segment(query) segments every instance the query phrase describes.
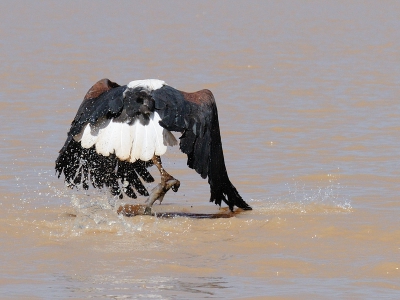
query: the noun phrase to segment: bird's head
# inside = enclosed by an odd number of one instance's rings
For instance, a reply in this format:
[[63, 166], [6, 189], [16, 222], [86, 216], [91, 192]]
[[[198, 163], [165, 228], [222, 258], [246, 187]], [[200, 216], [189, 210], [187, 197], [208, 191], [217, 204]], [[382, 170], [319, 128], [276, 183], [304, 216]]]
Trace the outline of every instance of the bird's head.
[[149, 95], [145, 96], [147, 97], [142, 97], [138, 98], [138, 100], [140, 104], [139, 110], [142, 114], [146, 115], [150, 115], [150, 113], [154, 111], [154, 99]]
[[124, 96], [125, 106], [128, 115], [132, 117], [139, 115], [149, 116], [152, 111], [153, 113], [155, 106], [155, 102], [151, 95], [150, 91], [142, 87], [137, 87], [133, 88], [129, 88], [124, 92]]

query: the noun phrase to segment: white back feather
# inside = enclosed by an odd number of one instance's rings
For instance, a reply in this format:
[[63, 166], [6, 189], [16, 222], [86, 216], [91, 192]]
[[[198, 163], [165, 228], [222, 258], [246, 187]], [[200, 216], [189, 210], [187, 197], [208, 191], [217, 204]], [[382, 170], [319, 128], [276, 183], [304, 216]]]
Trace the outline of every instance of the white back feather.
[[[160, 117], [157, 112], [150, 114], [149, 124], [143, 125], [137, 118], [133, 124], [117, 121], [113, 119], [101, 119], [94, 125], [86, 124], [80, 133], [73, 138], [80, 143], [83, 148], [89, 148], [95, 145], [96, 153], [106, 156], [114, 153], [120, 160], [134, 162], [139, 159], [143, 161], [149, 161], [155, 154], [160, 156], [166, 153], [167, 149], [167, 145], [172, 145], [176, 143], [176, 140], [170, 141], [172, 134], [159, 125]], [[170, 138], [164, 141], [165, 136]]]
[[119, 123], [121, 124], [121, 128], [120, 132], [116, 134], [117, 138], [118, 138], [115, 144], [115, 153], [118, 158], [122, 160], [128, 160], [130, 159], [131, 151], [134, 140], [134, 130], [135, 125], [134, 124], [130, 125], [126, 123]]
[[131, 81], [127, 86], [128, 88], [143, 87], [147, 88], [149, 90], [155, 90], [161, 88], [162, 86], [167, 85], [164, 81], [156, 79], [147, 79], [143, 80], [139, 80]]
[[133, 142], [130, 155], [130, 161], [133, 162], [139, 159], [140, 159], [142, 143], [143, 143], [143, 128], [141, 127], [144, 127], [140, 122], [139, 120], [136, 120], [134, 124], [135, 125], [132, 129], [133, 137]]
[[99, 128], [97, 140], [95, 144], [96, 146], [96, 152], [105, 156], [109, 156], [110, 152], [110, 150], [112, 151], [113, 146], [111, 143], [113, 134], [114, 122], [113, 123], [111, 119], [107, 119], [101, 121], [96, 124]]

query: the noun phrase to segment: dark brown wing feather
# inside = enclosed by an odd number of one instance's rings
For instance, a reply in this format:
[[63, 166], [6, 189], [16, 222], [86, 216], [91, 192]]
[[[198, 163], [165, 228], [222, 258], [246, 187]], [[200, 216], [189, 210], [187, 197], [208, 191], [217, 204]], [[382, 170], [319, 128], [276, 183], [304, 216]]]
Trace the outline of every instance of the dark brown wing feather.
[[[148, 195], [148, 192], [140, 179], [141, 178], [146, 182], [153, 182], [154, 179], [146, 168], [152, 164], [151, 162], [144, 162], [138, 161], [133, 163], [120, 161], [115, 155], [105, 156], [96, 153], [94, 146], [88, 149], [83, 148], [80, 143], [75, 141], [73, 137], [81, 132], [84, 126], [88, 123], [94, 124], [99, 118], [104, 117], [110, 118], [119, 116], [124, 108], [124, 92], [127, 86], [121, 86], [107, 79], [102, 79], [93, 85], [86, 94], [71, 125], [65, 144], [59, 152], [55, 167], [58, 176], [64, 174], [65, 180], [71, 188], [81, 186], [85, 189], [89, 189], [89, 181], [96, 188], [108, 187], [113, 195], [119, 195], [121, 199], [123, 195], [122, 190], [129, 197], [136, 198], [135, 190], [142, 195]], [[136, 96], [132, 93], [131, 97]]]
[[120, 85], [114, 82], [113, 82], [106, 78], [102, 79], [97, 82], [89, 89], [84, 98], [84, 100], [96, 98], [98, 97], [105, 92], [110, 90], [113, 88], [120, 87]]
[[219, 126], [217, 108], [213, 94], [208, 90], [203, 90], [193, 93], [188, 93], [180, 91], [168, 86], [165, 86], [152, 92], [152, 96], [155, 101], [155, 109], [159, 114], [161, 118], [160, 124], [165, 128], [171, 131], [177, 131], [182, 133], [180, 140], [180, 148], [183, 153], [187, 154], [188, 159], [187, 164], [204, 178], [208, 178], [211, 195], [210, 201], [220, 206], [223, 200], [232, 211], [235, 206], [247, 210], [252, 209], [241, 197], [231, 182], [228, 176], [224, 160], [222, 145]]

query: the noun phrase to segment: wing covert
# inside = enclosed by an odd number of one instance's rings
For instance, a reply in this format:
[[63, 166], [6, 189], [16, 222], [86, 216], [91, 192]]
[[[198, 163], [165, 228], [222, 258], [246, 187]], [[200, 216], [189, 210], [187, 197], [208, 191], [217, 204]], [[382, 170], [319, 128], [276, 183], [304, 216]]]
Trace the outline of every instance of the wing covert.
[[101, 117], [106, 116], [109, 118], [116, 116], [122, 111], [124, 103], [124, 96], [123, 94], [126, 89], [126, 86], [121, 86], [107, 79], [102, 79], [92, 86], [86, 94], [83, 101], [80, 106], [74, 119], [71, 124], [71, 128], [69, 132], [73, 136], [79, 133], [84, 125], [89, 122], [93, 124]]

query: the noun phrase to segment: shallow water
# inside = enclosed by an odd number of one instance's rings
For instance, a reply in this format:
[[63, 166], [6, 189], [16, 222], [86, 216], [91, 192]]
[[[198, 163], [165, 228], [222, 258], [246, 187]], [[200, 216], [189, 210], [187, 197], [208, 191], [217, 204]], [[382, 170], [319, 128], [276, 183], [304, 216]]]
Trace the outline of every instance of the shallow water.
[[[399, 177], [400, 61], [399, 2], [293, 1], [247, 2], [152, 2], [146, 5], [138, 2], [44, 2], [3, 2], [1, 11], [0, 96], [1, 121], [0, 218], [0, 299], [139, 299], [143, 298], [164, 299], [212, 298], [221, 299], [319, 299], [349, 298], [354, 299], [400, 298], [400, 181]], [[200, 220], [181, 217], [168, 219], [141, 216], [130, 218], [118, 216], [110, 195], [102, 191], [70, 191], [54, 173], [54, 162], [82, 98], [93, 83], [105, 76], [123, 85], [134, 79], [158, 78], [181, 90], [192, 91], [207, 88], [212, 90], [217, 101], [226, 163], [230, 177], [242, 196], [255, 209], [227, 219]], [[161, 211], [218, 212], [218, 207], [209, 202], [208, 183], [186, 167], [185, 157], [175, 148], [162, 159], [168, 171], [182, 181], [179, 193], [169, 192], [162, 205], [155, 207]], [[125, 200], [115, 204], [145, 202]]]

